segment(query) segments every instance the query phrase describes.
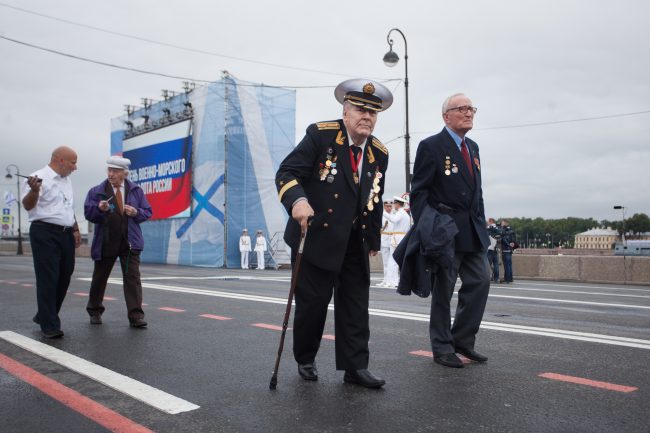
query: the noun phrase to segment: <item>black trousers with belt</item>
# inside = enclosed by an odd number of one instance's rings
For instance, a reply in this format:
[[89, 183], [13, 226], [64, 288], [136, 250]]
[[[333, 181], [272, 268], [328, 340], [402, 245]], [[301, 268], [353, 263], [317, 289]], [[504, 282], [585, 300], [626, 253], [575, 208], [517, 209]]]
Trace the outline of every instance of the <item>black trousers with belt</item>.
[[140, 261], [140, 252], [129, 250], [127, 243], [123, 241], [118, 256], [104, 256], [101, 260], [95, 261], [89, 294], [89, 298], [87, 306], [87, 310], [90, 315], [101, 315], [105, 310], [103, 303], [104, 295], [106, 290], [107, 282], [117, 258], [119, 257], [123, 280], [123, 290], [127, 308], [127, 315], [129, 320], [140, 319], [144, 319], [144, 313], [142, 309], [142, 290], [140, 273], [139, 269]]
[[61, 226], [36, 221], [31, 224], [29, 234], [36, 279], [36, 289], [38, 310], [35, 319], [40, 325], [43, 332], [53, 332], [61, 329], [61, 322], [58, 315], [67, 292], [75, 264], [75, 246], [73, 234], [71, 227], [65, 228]]
[[[301, 364], [314, 362], [321, 340], [327, 315], [329, 303], [334, 293], [335, 347], [337, 370], [364, 369], [368, 367], [369, 352], [368, 343], [370, 334], [368, 309], [370, 277], [366, 270], [366, 254], [358, 230], [352, 230], [341, 270], [337, 273], [319, 268], [316, 264], [301, 260], [295, 294], [294, 339], [293, 353], [296, 361]], [[295, 262], [295, 252], [292, 252], [292, 263]]]

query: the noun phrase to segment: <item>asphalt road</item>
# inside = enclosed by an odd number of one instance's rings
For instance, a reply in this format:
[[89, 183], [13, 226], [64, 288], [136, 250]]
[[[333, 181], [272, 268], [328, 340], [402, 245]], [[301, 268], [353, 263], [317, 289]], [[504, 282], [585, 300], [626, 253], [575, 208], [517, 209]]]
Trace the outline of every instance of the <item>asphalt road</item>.
[[[65, 338], [45, 341], [31, 320], [35, 310], [35, 287], [31, 257], [4, 256], [0, 258], [0, 433], [140, 431], [176, 432], [650, 432], [650, 286], [635, 286], [519, 281], [509, 285], [493, 284], [476, 349], [490, 357], [486, 364], [469, 363], [462, 369], [449, 369], [432, 363], [428, 335], [429, 299], [399, 296], [392, 290], [371, 287], [371, 370], [388, 381], [382, 390], [369, 390], [343, 383], [342, 374], [334, 369], [333, 319], [330, 313], [318, 358], [319, 382], [310, 383], [299, 378], [291, 352], [292, 336], [289, 330], [276, 391], [268, 390], [280, 335], [279, 331], [285, 307], [290, 275], [288, 271], [249, 271], [154, 265], [142, 265], [145, 307], [148, 330], [129, 328], [118, 273], [108, 287], [104, 325], [90, 325], [85, 309], [92, 261], [80, 258], [61, 314]], [[169, 414], [144, 398], [131, 396], [111, 379], [102, 380], [77, 365], [85, 361], [104, 368], [199, 407]], [[382, 275], [372, 276], [376, 284]], [[64, 361], [71, 354], [76, 361]]]

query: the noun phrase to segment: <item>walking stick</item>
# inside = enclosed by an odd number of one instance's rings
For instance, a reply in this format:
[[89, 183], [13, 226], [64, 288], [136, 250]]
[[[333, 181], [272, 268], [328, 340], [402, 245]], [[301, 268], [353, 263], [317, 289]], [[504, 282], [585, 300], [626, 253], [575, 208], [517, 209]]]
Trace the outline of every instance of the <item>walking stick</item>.
[[291, 310], [299, 270], [307, 231], [305, 227], [305, 231], [301, 233], [299, 246], [292, 275], [292, 279], [282, 327], [282, 331], [278, 351], [272, 376], [269, 386], [270, 390], [275, 390], [277, 385], [277, 376], [281, 357], [283, 350], [284, 342]]

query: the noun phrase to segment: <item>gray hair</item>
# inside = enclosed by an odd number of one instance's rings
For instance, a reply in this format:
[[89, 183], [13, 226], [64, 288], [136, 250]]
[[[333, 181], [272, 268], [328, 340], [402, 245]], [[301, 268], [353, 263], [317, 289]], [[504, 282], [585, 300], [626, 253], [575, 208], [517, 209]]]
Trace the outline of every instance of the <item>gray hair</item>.
[[449, 105], [452, 99], [458, 96], [467, 96], [462, 93], [456, 93], [450, 96], [445, 99], [442, 105], [442, 113], [443, 115], [448, 111], [449, 107]]

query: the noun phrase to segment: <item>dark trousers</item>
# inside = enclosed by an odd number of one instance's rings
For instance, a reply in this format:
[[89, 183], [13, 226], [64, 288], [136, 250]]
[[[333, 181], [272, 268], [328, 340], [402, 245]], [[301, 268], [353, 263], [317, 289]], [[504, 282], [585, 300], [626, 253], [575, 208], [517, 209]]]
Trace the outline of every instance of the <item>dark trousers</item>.
[[[434, 354], [454, 353], [455, 346], [474, 350], [475, 338], [480, 326], [487, 301], [490, 283], [487, 258], [485, 252], [474, 252], [470, 253], [456, 253], [450, 268], [441, 270], [436, 274], [432, 297], [429, 329], [432, 348]], [[458, 293], [458, 301], [453, 326], [451, 326], [450, 309], [450, 303], [458, 275], [462, 283]]]
[[61, 329], [61, 323], [58, 315], [67, 292], [75, 264], [75, 249], [73, 233], [70, 229], [64, 231], [57, 226], [40, 224], [36, 222], [31, 224], [29, 233], [36, 279], [36, 289], [38, 309], [35, 320], [40, 323], [41, 329], [45, 332], [57, 331]]
[[[339, 273], [322, 269], [308, 261], [301, 261], [295, 292], [294, 341], [293, 349], [295, 360], [301, 364], [314, 362], [321, 340], [327, 315], [329, 303], [334, 293], [335, 344], [336, 362], [336, 370], [365, 369], [368, 365], [369, 354], [368, 343], [370, 334], [368, 309], [370, 280], [366, 268], [367, 257], [357, 231], [353, 230], [349, 240], [343, 265]], [[293, 253], [292, 262], [295, 262], [295, 253]]]
[[499, 281], [499, 265], [498, 252], [495, 250], [488, 250], [487, 253], [488, 260], [491, 270], [491, 277], [492, 281], [497, 282]]
[[512, 251], [508, 252], [504, 251], [502, 254], [502, 258], [504, 270], [504, 281], [509, 282], [513, 282], [512, 259]]
[[144, 313], [142, 309], [142, 290], [139, 267], [140, 261], [140, 251], [130, 251], [126, 248], [120, 252], [118, 257], [102, 257], [102, 259], [94, 262], [94, 266], [87, 307], [87, 310], [90, 315], [101, 315], [105, 310], [103, 304], [103, 300], [108, 280], [115, 262], [119, 257], [122, 272], [123, 282], [123, 290], [127, 308], [127, 313], [129, 320], [140, 319], [144, 319]]

